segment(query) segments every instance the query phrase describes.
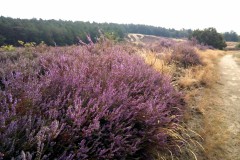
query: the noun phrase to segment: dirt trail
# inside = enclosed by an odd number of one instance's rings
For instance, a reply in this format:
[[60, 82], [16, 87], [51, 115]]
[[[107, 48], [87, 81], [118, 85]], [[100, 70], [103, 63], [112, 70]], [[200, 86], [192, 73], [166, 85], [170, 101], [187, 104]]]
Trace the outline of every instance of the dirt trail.
[[[221, 103], [211, 109], [219, 113], [216, 117], [212, 113], [213, 119], [217, 117], [220, 122], [218, 126], [211, 126], [215, 128], [219, 128], [219, 133], [211, 135], [208, 135], [208, 139], [219, 141], [224, 141], [219, 145], [216, 148], [211, 154], [211, 159], [218, 160], [220, 159], [225, 160], [240, 160], [240, 67], [234, 60], [232, 55], [226, 55], [219, 61], [220, 77], [220, 84], [217, 90], [221, 99]], [[222, 136], [222, 138], [218, 139]]]
[[142, 43], [141, 40], [144, 36], [145, 35], [139, 34], [129, 34], [128, 36], [131, 42], [138, 44]]

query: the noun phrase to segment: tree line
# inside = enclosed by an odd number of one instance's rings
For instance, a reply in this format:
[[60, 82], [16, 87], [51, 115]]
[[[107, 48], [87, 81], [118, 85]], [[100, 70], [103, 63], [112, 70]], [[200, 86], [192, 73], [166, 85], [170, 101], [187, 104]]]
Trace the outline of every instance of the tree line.
[[[92, 22], [74, 21], [53, 20], [33, 19], [17, 19], [6, 17], [0, 16], [0, 46], [5, 44], [9, 44], [17, 46], [19, 45], [18, 40], [26, 42], [34, 42], [38, 44], [44, 41], [48, 45], [56, 45], [60, 46], [76, 44], [78, 43], [80, 38], [83, 42], [88, 42], [86, 35], [90, 35], [93, 41], [96, 41], [97, 37], [100, 37], [99, 29], [100, 30], [107, 35], [113, 39], [119, 41], [123, 40], [126, 34], [131, 33], [135, 33], [151, 35], [166, 37], [177, 38], [186, 38], [192, 35], [193, 31], [190, 29], [180, 29], [182, 30], [169, 29], [162, 27], [156, 27], [148, 25], [132, 24], [101, 23]], [[239, 41], [239, 36], [234, 31], [223, 33], [225, 40], [230, 41]]]
[[223, 33], [224, 39], [227, 41], [231, 41], [236, 42], [240, 41], [240, 37], [236, 32], [232, 31], [228, 32]]
[[7, 44], [15, 45], [19, 45], [17, 40], [21, 40], [25, 42], [34, 42], [38, 44], [42, 41], [49, 45], [60, 45], [58, 46], [70, 45], [78, 43], [80, 38], [83, 42], [87, 42], [86, 35], [90, 35], [93, 41], [100, 36], [99, 29], [105, 33], [113, 38], [117, 40], [123, 40], [125, 35], [128, 33], [136, 33], [152, 35], [167, 37], [178, 38], [188, 37], [188, 35], [193, 31], [183, 29], [181, 30], [169, 29], [161, 27], [157, 27], [146, 25], [125, 24], [107, 23], [98, 23], [94, 22], [92, 23], [88, 22], [76, 21], [51, 20], [33, 19], [17, 19], [6, 17], [0, 16], [0, 45]]

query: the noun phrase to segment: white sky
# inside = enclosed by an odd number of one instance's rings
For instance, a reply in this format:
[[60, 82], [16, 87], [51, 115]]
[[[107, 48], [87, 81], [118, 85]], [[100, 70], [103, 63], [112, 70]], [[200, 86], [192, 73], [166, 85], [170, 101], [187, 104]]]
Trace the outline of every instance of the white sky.
[[190, 29], [201, 29], [209, 27], [215, 27], [220, 32], [224, 32], [233, 30], [240, 34], [240, 26], [239, 13], [240, 9], [239, 0], [0, 0], [0, 15], [16, 18], [28, 18], [57, 19], [79, 21], [126, 23], [143, 24], [179, 29], [183, 28]]

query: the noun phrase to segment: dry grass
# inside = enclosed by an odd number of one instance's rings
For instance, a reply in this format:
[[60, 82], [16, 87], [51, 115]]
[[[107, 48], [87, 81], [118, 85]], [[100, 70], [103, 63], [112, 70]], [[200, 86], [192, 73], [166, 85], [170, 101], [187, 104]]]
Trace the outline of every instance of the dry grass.
[[[218, 127], [222, 121], [222, 114], [214, 109], [221, 101], [215, 88], [219, 78], [217, 65], [220, 57], [226, 54], [226, 51], [212, 50], [207, 50], [205, 51], [197, 51], [203, 61], [204, 65], [190, 68], [184, 71], [178, 82], [181, 87], [185, 89], [185, 100], [188, 104], [189, 109], [185, 115], [185, 118], [188, 123], [187, 125], [190, 129], [194, 130], [202, 136], [204, 140], [201, 143], [205, 149], [205, 152], [197, 151], [195, 152], [201, 160], [209, 159], [209, 157], [214, 157], [213, 154], [215, 150], [226, 142], [227, 137], [227, 133], [223, 129]], [[211, 135], [214, 135], [215, 139], [210, 139]]]
[[184, 70], [184, 74], [179, 78], [178, 83], [181, 88], [190, 89], [198, 88], [202, 86], [211, 86], [215, 81], [214, 75], [212, 69], [213, 71], [213, 67], [211, 66], [197, 66], [199, 67], [195, 67], [188, 69]]
[[[215, 66], [220, 56], [224, 55], [224, 51], [214, 50], [207, 50], [205, 51], [200, 51], [196, 52], [200, 55], [200, 57], [203, 63], [203, 65], [201, 66], [192, 67], [183, 71], [183, 73], [179, 79], [178, 83], [181, 88], [192, 89], [197, 88], [202, 86], [209, 87], [213, 85], [217, 81], [217, 77], [215, 73]], [[186, 94], [190, 94], [192, 93], [188, 93]]]
[[185, 69], [181, 68], [177, 68], [176, 65], [168, 63], [170, 55], [171, 55], [171, 51], [164, 53], [160, 55], [154, 52], [147, 50], [143, 49], [138, 51], [139, 55], [144, 58], [145, 62], [151, 66], [157, 71], [163, 74], [169, 75], [175, 82], [178, 87], [182, 90], [186, 91], [185, 93], [187, 98], [187, 102], [191, 103], [190, 100], [192, 96], [188, 96], [193, 94], [191, 93], [193, 92], [197, 92], [194, 90], [199, 90], [199, 88], [205, 87], [210, 87], [217, 82], [218, 77], [216, 74], [216, 67], [215, 67], [219, 58], [225, 54], [225, 51], [215, 50], [210, 50], [202, 51], [198, 50], [197, 53], [199, 54], [203, 64], [202, 66], [195, 66]]
[[139, 51], [139, 54], [144, 58], [145, 62], [151, 66], [157, 71], [163, 74], [168, 75], [172, 77], [173, 75], [176, 71], [176, 65], [172, 64], [171, 65], [167, 63], [166, 59], [169, 57], [169, 54], [167, 53], [161, 56], [161, 58], [158, 58], [157, 54], [151, 51], [144, 50], [140, 50], [142, 51]]
[[211, 50], [209, 49], [204, 51], [198, 50], [198, 53], [203, 61], [205, 65], [207, 65], [216, 64], [217, 61], [215, 61], [219, 59], [218, 58], [226, 54], [226, 52], [225, 51], [217, 50]]
[[[216, 68], [219, 58], [227, 53], [224, 52], [226, 51], [214, 50], [208, 50], [204, 51], [198, 51], [198, 53], [200, 56], [204, 64], [203, 66], [199, 66], [191, 68], [187, 71], [186, 70], [187, 74], [183, 75], [184, 76], [179, 79], [187, 79], [187, 77], [190, 77], [190, 79], [194, 79], [194, 82], [197, 86], [191, 90], [190, 90], [186, 93], [186, 97], [191, 97], [193, 91], [194, 95], [198, 95], [204, 92], [206, 92], [198, 89], [205, 89], [205, 90], [209, 89], [211, 90], [215, 83], [216, 84], [218, 81], [219, 77], [217, 67]], [[208, 106], [207, 103], [209, 100], [211, 100], [206, 97], [204, 97], [195, 104], [200, 111], [204, 112], [207, 109], [204, 107]], [[191, 103], [190, 101], [194, 100], [195, 99], [187, 98], [189, 99], [189, 103]], [[205, 95], [204, 93], [203, 95], [199, 95], [201, 96]], [[199, 91], [200, 92], [196, 91], [197, 90], [199, 90]], [[184, 82], [183, 80], [182, 84]]]
[[[144, 58], [145, 62], [151, 66], [157, 71], [163, 74], [170, 76], [176, 85], [178, 89], [182, 88], [186, 91], [185, 94], [185, 99], [187, 103], [193, 102], [193, 100], [199, 93], [198, 87], [203, 81], [207, 81], [204, 76], [208, 72], [206, 66], [200, 66], [188, 68], [189, 69], [178, 68], [173, 64], [168, 64], [171, 53], [167, 52], [163, 54], [159, 54], [145, 49], [138, 50], [139, 55]], [[195, 150], [203, 150], [201, 145], [198, 141], [202, 139], [197, 133], [193, 131], [190, 128], [182, 127], [187, 125], [183, 124], [183, 126], [179, 126], [175, 132], [166, 128], [166, 132], [172, 132], [168, 134], [173, 136], [171, 137], [185, 143], [185, 146], [178, 146], [179, 150], [183, 156], [179, 159], [196, 159]], [[156, 159], [176, 159], [180, 157], [175, 157], [169, 150], [169, 153], [157, 153], [159, 152], [153, 153], [156, 155]]]
[[203, 93], [202, 92], [202, 97], [198, 104], [199, 108], [203, 109], [204, 110], [202, 128], [199, 133], [204, 138], [204, 142], [203, 145], [205, 149], [205, 155], [208, 159], [212, 159], [217, 156], [215, 154], [217, 153], [219, 158], [225, 155], [220, 155], [218, 154], [223, 154], [223, 152], [221, 152], [221, 146], [224, 146], [226, 142], [227, 142], [229, 137], [228, 135], [228, 131], [224, 128], [221, 127], [224, 120], [223, 113], [218, 108], [218, 106], [222, 104], [222, 100], [220, 97], [218, 90], [215, 88], [216, 86], [213, 87], [205, 89]]
[[182, 88], [189, 88], [193, 87], [198, 84], [198, 81], [192, 69], [187, 69], [186, 71], [185, 69], [183, 76], [180, 77], [178, 81], [179, 86]]
[[[186, 145], [180, 146], [175, 146], [177, 151], [179, 151], [180, 155], [177, 155], [173, 154], [169, 149], [169, 152], [165, 153], [160, 153], [157, 151], [152, 150], [153, 155], [156, 157], [153, 157], [157, 160], [172, 160], [174, 159], [183, 160], [187, 159], [192, 160], [197, 160], [197, 155], [196, 155], [194, 150], [197, 148], [202, 148], [200, 149], [204, 150], [203, 146], [196, 140], [191, 138], [192, 136], [190, 135], [194, 135], [202, 139], [202, 138], [200, 135], [193, 131], [180, 125], [176, 124], [176, 129], [173, 130], [171, 129], [166, 128], [165, 131], [166, 132], [174, 139]], [[161, 132], [163, 131], [162, 129]], [[179, 134], [180, 133], [182, 134]]]
[[232, 51], [231, 54], [233, 54], [235, 60], [239, 65], [240, 63], [240, 51]]
[[[228, 134], [225, 128], [220, 128], [221, 124], [223, 121], [223, 117], [222, 112], [218, 110], [218, 106], [222, 103], [222, 99], [220, 98], [218, 90], [216, 89], [216, 85], [219, 80], [218, 69], [217, 64], [219, 58], [229, 52], [214, 50], [208, 50], [206, 51], [200, 51], [199, 53], [201, 57], [204, 62], [204, 67], [199, 71], [202, 72], [201, 79], [202, 83], [206, 83], [204, 89], [196, 94], [200, 95], [198, 100], [195, 103], [197, 110], [201, 112], [201, 117], [202, 121], [200, 123], [201, 128], [196, 129], [204, 139], [203, 145], [205, 149], [205, 159], [210, 159], [214, 158], [216, 153], [221, 154], [221, 151], [219, 151], [219, 147], [226, 143], [228, 138]], [[199, 120], [195, 120], [195, 122], [197, 121]]]
[[[153, 67], [157, 71], [163, 74], [169, 75], [174, 81], [178, 89], [184, 92], [185, 97], [184, 97], [187, 104], [187, 111], [184, 118], [187, 123], [187, 129], [182, 129], [182, 133], [186, 136], [178, 137], [180, 141], [181, 140], [187, 139], [188, 146], [182, 147], [183, 153], [178, 159], [184, 160], [185, 159], [195, 159], [196, 156], [201, 160], [207, 159], [214, 156], [212, 155], [217, 148], [217, 146], [220, 146], [224, 144], [227, 138], [227, 133], [221, 128], [212, 126], [219, 126], [222, 121], [222, 117], [221, 113], [217, 113], [217, 111], [213, 111], [220, 102], [221, 99], [218, 98], [218, 94], [214, 92], [214, 87], [217, 82], [219, 77], [217, 67], [216, 67], [221, 56], [225, 55], [227, 53], [225, 51], [213, 50], [207, 50], [203, 51], [197, 50], [197, 51], [204, 65], [190, 67], [186, 69], [181, 68], [177, 68], [175, 64], [171, 65], [167, 63], [172, 52], [167, 52], [160, 55], [154, 52], [142, 49], [137, 52], [144, 58], [145, 62]], [[176, 157], [172, 157], [172, 153], [165, 155], [157, 155], [158, 159], [176, 159]], [[214, 139], [210, 139], [210, 135], [216, 135]], [[180, 136], [173, 132], [172, 136]], [[193, 129], [196, 133], [191, 132]], [[235, 55], [240, 57], [240, 52], [239, 55]], [[203, 139], [199, 137], [203, 137], [204, 141]]]
[[239, 43], [237, 42], [232, 42], [228, 41], [230, 42], [226, 42], [227, 45], [226, 49], [235, 49], [237, 44]]

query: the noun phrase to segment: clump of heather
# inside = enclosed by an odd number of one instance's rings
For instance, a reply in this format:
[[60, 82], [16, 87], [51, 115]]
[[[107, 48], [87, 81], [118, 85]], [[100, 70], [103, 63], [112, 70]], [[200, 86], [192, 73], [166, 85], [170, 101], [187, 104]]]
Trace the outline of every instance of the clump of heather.
[[191, 46], [186, 43], [181, 43], [177, 45], [176, 44], [171, 55], [171, 62], [172, 62], [181, 67], [182, 67], [186, 68], [191, 66], [200, 65], [202, 64], [201, 60], [199, 56], [196, 52], [195, 48]]
[[191, 45], [189, 46], [195, 47], [200, 50], [215, 49], [214, 47], [208, 45], [202, 44], [204, 43], [199, 43], [196, 38], [192, 38], [184, 43], [186, 43], [186, 45]]
[[170, 48], [174, 46], [175, 46], [176, 42], [174, 40], [170, 39], [162, 39], [159, 41], [159, 45], [166, 48]]
[[96, 49], [92, 43], [90, 49], [85, 47], [53, 48], [47, 53], [43, 53], [39, 54], [33, 59], [20, 58], [15, 61], [0, 62], [8, 66], [8, 70], [1, 73], [0, 104], [0, 159], [61, 159], [59, 160], [86, 159], [152, 159], [151, 152], [152, 149], [160, 151], [174, 151], [177, 145], [182, 145], [170, 133], [175, 130], [181, 118], [183, 106], [183, 102], [181, 98], [181, 94], [174, 90], [168, 78], [160, 74], [147, 65], [141, 58], [135, 55], [131, 55], [120, 47], [109, 47], [96, 53]]
[[153, 51], [158, 52], [163, 52], [163, 53], [174, 47], [178, 42], [175, 41], [171, 39], [166, 38], [162, 38], [157, 41], [149, 44], [145, 47]]

